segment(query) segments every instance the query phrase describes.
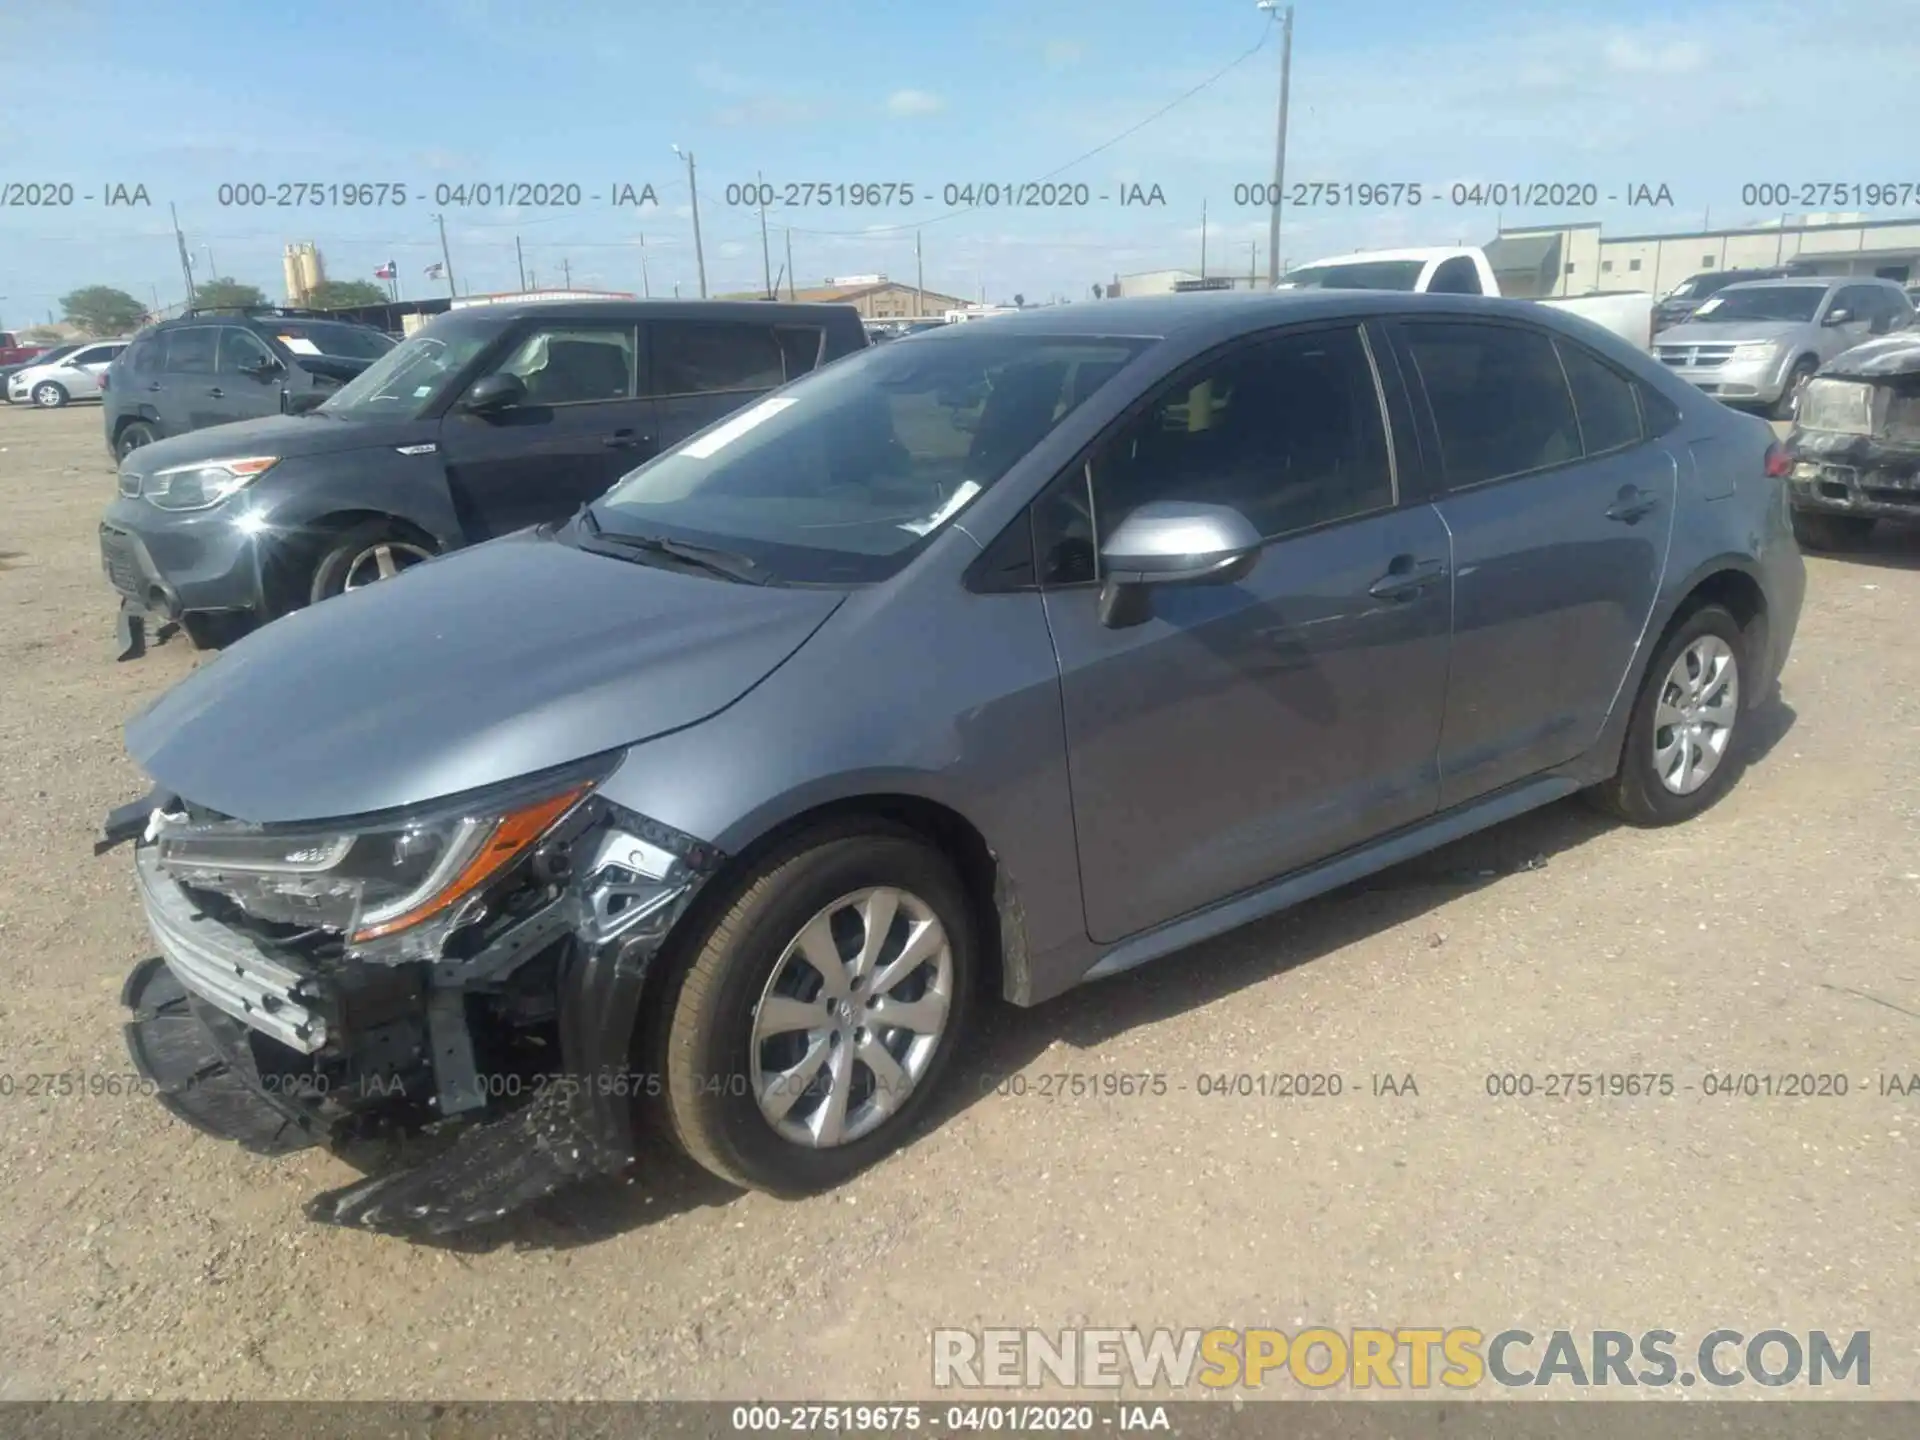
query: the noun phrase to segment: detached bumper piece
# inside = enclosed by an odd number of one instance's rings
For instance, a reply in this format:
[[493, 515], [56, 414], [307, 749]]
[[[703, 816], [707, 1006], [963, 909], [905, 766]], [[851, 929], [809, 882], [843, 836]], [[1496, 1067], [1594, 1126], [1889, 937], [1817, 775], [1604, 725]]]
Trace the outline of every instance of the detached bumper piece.
[[[567, 825], [566, 853], [548, 858], [567, 879], [542, 905], [505, 920], [483, 946], [458, 960], [381, 965], [306, 952], [220, 918], [160, 869], [149, 846], [135, 853], [150, 929], [164, 955], [141, 963], [127, 980], [122, 999], [134, 1012], [124, 1031], [135, 1064], [169, 1110], [196, 1128], [269, 1156], [351, 1138], [427, 1132], [432, 1158], [316, 1196], [305, 1207], [313, 1221], [423, 1239], [481, 1225], [587, 1177], [622, 1172], [636, 1161], [633, 1106], [648, 1084], [630, 1070], [642, 989], [663, 941], [723, 857], [701, 843], [599, 801], [589, 801]], [[136, 818], [130, 805], [111, 831], [125, 839]], [[526, 1069], [526, 1037], [540, 1060]]]

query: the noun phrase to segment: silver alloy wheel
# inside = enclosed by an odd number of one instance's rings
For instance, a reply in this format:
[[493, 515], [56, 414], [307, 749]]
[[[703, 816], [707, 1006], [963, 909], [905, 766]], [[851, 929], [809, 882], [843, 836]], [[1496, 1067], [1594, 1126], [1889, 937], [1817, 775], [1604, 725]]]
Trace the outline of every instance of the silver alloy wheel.
[[1690, 795], [1705, 785], [1723, 761], [1729, 749], [1737, 719], [1739, 700], [1738, 662], [1731, 645], [1715, 634], [1704, 634], [1693, 640], [1675, 659], [1662, 684], [1656, 704], [1652, 741], [1654, 767], [1665, 789], [1677, 795]]
[[398, 540], [384, 540], [366, 548], [350, 562], [344, 574], [343, 591], [350, 591], [392, 576], [432, 556], [430, 551], [418, 545]]
[[66, 393], [58, 384], [51, 382], [44, 382], [33, 391], [33, 398], [36, 404], [43, 408], [58, 408], [64, 404], [67, 398]]
[[785, 948], [754, 1010], [749, 1079], [762, 1115], [784, 1139], [811, 1148], [831, 1148], [860, 1139], [900, 1109], [935, 1057], [951, 1007], [954, 966], [950, 941], [936, 913], [916, 895], [894, 887], [877, 887], [847, 894], [820, 910]]

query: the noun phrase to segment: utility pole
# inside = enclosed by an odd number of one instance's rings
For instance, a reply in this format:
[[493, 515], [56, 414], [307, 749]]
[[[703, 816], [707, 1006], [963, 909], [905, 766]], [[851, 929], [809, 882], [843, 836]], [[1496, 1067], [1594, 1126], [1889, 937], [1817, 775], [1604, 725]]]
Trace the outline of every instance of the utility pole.
[[916, 278], [915, 305], [915, 315], [917, 319], [924, 315], [924, 273], [920, 230], [916, 229], [915, 236]]
[[1203, 198], [1202, 208], [1200, 238], [1200, 277], [1203, 281], [1206, 277], [1207, 216], [1206, 203]]
[[571, 282], [570, 258], [563, 258], [563, 288], [571, 290]]
[[1249, 290], [1256, 288], [1257, 280], [1257, 258], [1258, 246], [1257, 241], [1249, 241]]
[[640, 255], [643, 283], [643, 298], [650, 298], [650, 280], [644, 233], [639, 234]]
[[695, 156], [690, 152], [683, 152], [674, 144], [673, 149], [676, 154], [680, 154], [686, 163], [690, 196], [692, 224], [696, 250], [696, 258], [701, 299], [707, 298], [707, 284], [698, 205]]
[[[1278, 282], [1280, 272], [1281, 201], [1284, 189], [1285, 155], [1289, 94], [1291, 48], [1293, 28], [1294, 6], [1289, 4], [1284, 6], [1282, 23], [1281, 70], [1274, 168], [1269, 225], [1268, 281], [1270, 285]], [[1258, 0], [1258, 8], [1271, 13], [1282, 8], [1277, 0]]]
[[527, 278], [521, 241], [520, 237], [516, 235], [515, 239], [516, 255], [516, 260], [519, 277], [520, 289], [523, 293], [527, 290]]
[[445, 228], [444, 215], [437, 214], [433, 217], [437, 222], [442, 250], [444, 271], [449, 287], [449, 297], [458, 297], [458, 292], [455, 283], [455, 275], [451, 262]]
[[191, 274], [191, 266], [186, 245], [178, 224], [177, 207], [170, 202], [170, 209], [186, 293], [186, 308], [190, 310], [195, 302], [196, 294]]
[[760, 226], [762, 233], [763, 263], [763, 294], [769, 301], [776, 298], [771, 275], [769, 244], [766, 217], [765, 188], [763, 176], [757, 172], [756, 194], [759, 199]]
[[210, 280], [218, 277], [218, 272], [211, 247], [206, 244], [200, 247], [206, 255], [208, 262], [208, 272]]
[[785, 270], [787, 278], [788, 298], [790, 302], [794, 300], [794, 272], [792, 256], [791, 227], [785, 229], [785, 249], [786, 255]]

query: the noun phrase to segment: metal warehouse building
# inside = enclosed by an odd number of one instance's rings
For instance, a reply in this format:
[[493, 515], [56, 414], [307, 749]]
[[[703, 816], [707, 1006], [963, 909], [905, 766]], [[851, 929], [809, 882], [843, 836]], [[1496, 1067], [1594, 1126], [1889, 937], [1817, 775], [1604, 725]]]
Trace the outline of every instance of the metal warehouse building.
[[1748, 228], [1659, 235], [1607, 236], [1598, 223], [1504, 229], [1486, 250], [1504, 284], [1508, 274], [1520, 272], [1541, 277], [1536, 294], [1579, 294], [1597, 290], [1650, 290], [1662, 296], [1684, 280], [1703, 271], [1790, 266], [1809, 274], [1875, 276], [1910, 284], [1920, 276], [1920, 218], [1872, 219], [1856, 214], [1827, 215], [1815, 214]]

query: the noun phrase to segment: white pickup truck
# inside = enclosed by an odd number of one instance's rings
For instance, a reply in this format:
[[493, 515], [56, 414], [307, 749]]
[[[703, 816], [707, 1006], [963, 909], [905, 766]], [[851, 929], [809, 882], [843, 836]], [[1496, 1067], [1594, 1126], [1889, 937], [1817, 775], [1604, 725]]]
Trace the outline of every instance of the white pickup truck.
[[[1500, 296], [1503, 290], [1485, 252], [1477, 247], [1419, 247], [1361, 252], [1321, 260], [1291, 270], [1277, 283], [1277, 289], [1369, 289], [1411, 292]], [[1651, 347], [1654, 296], [1647, 291], [1598, 292], [1576, 297], [1533, 297], [1540, 303], [1568, 310], [1620, 336], [1644, 351]]]

